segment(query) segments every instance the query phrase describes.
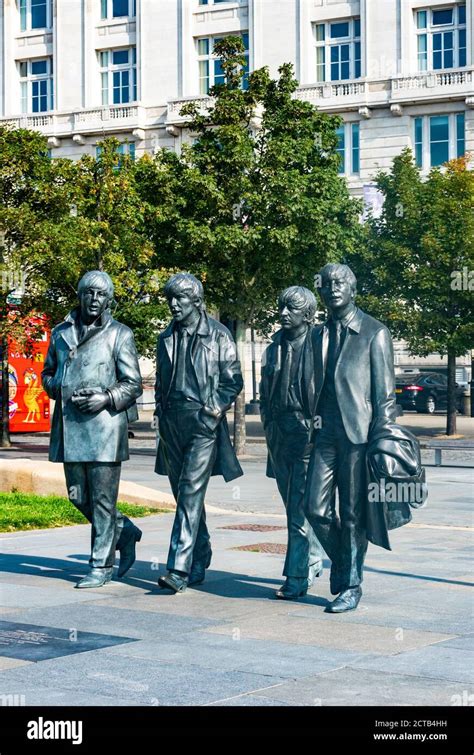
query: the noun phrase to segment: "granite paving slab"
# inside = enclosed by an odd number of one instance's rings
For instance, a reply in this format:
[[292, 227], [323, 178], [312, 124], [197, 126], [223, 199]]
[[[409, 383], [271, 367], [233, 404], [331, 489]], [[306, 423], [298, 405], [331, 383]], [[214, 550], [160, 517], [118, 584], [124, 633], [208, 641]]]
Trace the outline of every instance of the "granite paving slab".
[[[382, 625], [354, 624], [340, 620], [342, 616], [327, 614], [321, 619], [315, 611], [313, 615], [308, 609], [303, 615], [291, 612], [288, 616], [277, 614], [266, 617], [265, 623], [258, 616], [241, 619], [236, 625], [242, 638], [290, 642], [303, 645], [315, 645], [327, 648], [376, 653], [386, 656], [400, 652], [401, 646], [404, 650], [421, 647], [449, 639], [451, 635], [417, 630], [404, 630], [401, 640], [396, 629]], [[226, 635], [231, 634], [237, 628], [221, 625], [206, 629], [206, 631]]]
[[14, 620], [29, 624], [40, 623], [44, 626], [61, 628], [76, 631], [79, 637], [83, 632], [104, 633], [104, 629], [111, 631], [117, 636], [135, 639], [164, 638], [172, 638], [177, 634], [185, 634], [194, 630], [208, 627], [215, 622], [201, 618], [186, 617], [176, 616], [170, 613], [157, 615], [150, 612], [139, 612], [124, 608], [110, 608], [89, 603], [85, 604], [61, 606], [54, 606], [49, 608], [25, 610], [21, 615], [16, 614]]
[[151, 641], [137, 642], [127, 648], [108, 648], [109, 654], [154, 659], [187, 665], [195, 665], [218, 670], [239, 670], [259, 674], [294, 678], [311, 675], [323, 671], [344, 666], [370, 654], [340, 650], [334, 650], [316, 646], [302, 646], [288, 643], [241, 639], [237, 628], [230, 637], [200, 631], [180, 641], [155, 643]]
[[12, 669], [2, 673], [2, 689], [5, 694], [13, 692], [23, 694], [28, 698], [33, 690], [43, 687], [45, 703], [48, 699], [49, 690], [69, 690], [69, 695], [65, 696], [63, 704], [75, 704], [76, 695], [110, 696], [128, 700], [131, 704], [154, 705], [204, 705], [247, 692], [264, 691], [282, 683], [283, 678], [245, 672], [208, 669], [201, 666], [185, 665], [142, 658], [114, 655], [98, 650], [90, 653], [44, 661], [32, 667]]
[[449, 647], [443, 644], [439, 644], [428, 647], [421, 647], [411, 651], [381, 659], [377, 658], [365, 658], [353, 663], [354, 667], [381, 671], [392, 674], [402, 674], [408, 676], [433, 678], [459, 682], [474, 687], [474, 651], [466, 652], [464, 648]]
[[466, 686], [457, 682], [439, 680], [399, 673], [389, 673], [379, 670], [343, 668], [308, 678], [288, 682], [264, 693], [266, 697], [294, 705], [327, 706], [409, 706], [417, 705], [430, 706], [448, 706], [453, 704], [454, 696], [461, 695]]

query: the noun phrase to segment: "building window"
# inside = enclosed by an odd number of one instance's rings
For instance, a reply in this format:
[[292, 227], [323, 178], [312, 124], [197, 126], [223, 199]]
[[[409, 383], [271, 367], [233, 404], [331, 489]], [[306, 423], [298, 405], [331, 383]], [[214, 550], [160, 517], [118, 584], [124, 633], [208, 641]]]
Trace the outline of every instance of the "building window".
[[421, 168], [423, 163], [423, 118], [419, 117], [414, 119], [414, 135], [415, 157], [416, 162], [417, 166]]
[[[119, 156], [128, 155], [134, 162], [135, 158], [135, 148], [136, 146], [134, 142], [124, 142], [118, 145], [117, 152]], [[96, 147], [96, 159], [100, 158], [102, 151], [102, 147], [98, 145]], [[120, 158], [119, 163], [120, 165]]]
[[328, 81], [337, 81], [361, 78], [361, 52], [360, 29], [360, 17], [346, 20], [314, 24], [313, 29], [315, 41], [316, 57], [316, 80], [321, 82]]
[[438, 166], [449, 160], [449, 115], [442, 115], [440, 116], [430, 116], [429, 121], [430, 158], [430, 166]]
[[126, 142], [120, 144], [118, 148], [118, 153], [121, 155], [127, 155], [133, 160], [135, 160], [135, 146], [136, 146], [134, 142]]
[[101, 0], [101, 18], [106, 19], [124, 17], [136, 17], [136, 0]]
[[[215, 85], [225, 83], [225, 78], [220, 59], [214, 56], [214, 47], [217, 42], [225, 38], [223, 35], [218, 37], [206, 37], [197, 39], [197, 49], [199, 76], [199, 90], [200, 94], [208, 94], [211, 87]], [[248, 84], [249, 62], [249, 34], [246, 32], [241, 34], [245, 49], [244, 53], [246, 61], [244, 68], [244, 76], [242, 82], [242, 87], [247, 90]]]
[[456, 116], [456, 156], [461, 157], [465, 155], [465, 113], [457, 113]]
[[117, 104], [123, 104], [137, 101], [136, 47], [106, 51], [99, 52], [99, 59], [101, 71], [102, 105]]
[[417, 39], [417, 48], [418, 70], [422, 71], [447, 69], [466, 66], [466, 5], [457, 5], [448, 8], [438, 9], [425, 9], [416, 11], [415, 20]]
[[351, 126], [351, 131], [352, 141], [351, 145], [352, 151], [352, 173], [359, 174], [360, 170], [360, 157], [359, 134], [359, 123], [352, 123]]
[[21, 109], [22, 113], [33, 113], [46, 112], [52, 110], [54, 106], [53, 95], [53, 71], [52, 58], [47, 58], [19, 62], [19, 67], [21, 98]]
[[52, 25], [52, 15], [51, 0], [18, 0], [18, 4], [20, 12], [20, 25], [21, 31], [25, 31], [33, 29], [49, 29]]
[[216, 5], [225, 2], [230, 2], [233, 0], [199, 0], [199, 5]]
[[347, 123], [340, 126], [336, 131], [338, 142], [336, 149], [340, 157], [339, 174], [344, 174], [348, 175], [359, 174], [360, 170], [360, 161], [359, 122]]
[[441, 165], [451, 159], [463, 156], [465, 152], [465, 113], [457, 113], [418, 117], [414, 118], [414, 141], [415, 160], [418, 167], [422, 169], [427, 169]]
[[345, 125], [341, 125], [341, 126], [337, 128], [336, 132], [338, 140], [336, 150], [338, 154], [340, 159], [338, 172], [341, 174], [345, 174], [345, 131], [346, 133]]

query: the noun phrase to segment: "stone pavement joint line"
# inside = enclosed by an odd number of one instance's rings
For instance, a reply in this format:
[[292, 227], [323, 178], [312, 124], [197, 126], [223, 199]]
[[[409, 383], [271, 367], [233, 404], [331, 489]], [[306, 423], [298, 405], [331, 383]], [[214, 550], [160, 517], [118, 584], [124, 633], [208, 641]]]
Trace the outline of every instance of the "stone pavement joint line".
[[270, 687], [263, 687], [257, 690], [253, 690], [252, 693], [247, 692], [242, 694], [220, 699], [207, 703], [206, 702], [206, 706], [217, 705], [222, 704], [229, 701], [234, 700], [248, 696], [249, 694], [256, 694], [270, 690], [281, 686], [285, 683], [281, 681], [281, 683], [269, 686]]

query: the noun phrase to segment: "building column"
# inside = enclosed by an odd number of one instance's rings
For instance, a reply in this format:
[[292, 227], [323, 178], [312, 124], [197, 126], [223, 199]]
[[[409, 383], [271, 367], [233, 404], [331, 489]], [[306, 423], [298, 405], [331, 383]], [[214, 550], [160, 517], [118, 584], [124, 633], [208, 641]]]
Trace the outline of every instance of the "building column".
[[367, 78], [369, 67], [369, 42], [370, 38], [369, 31], [369, 22], [370, 20], [368, 10], [368, 3], [364, 0], [360, 0], [360, 16], [361, 38], [361, 49], [362, 53], [361, 62], [361, 78]]
[[19, 80], [14, 57], [14, 48], [16, 35], [14, 31], [15, 25], [18, 21], [18, 13], [16, 4], [1, 2], [0, 15], [2, 27], [2, 45], [3, 49], [2, 62], [2, 82], [3, 96], [1, 105], [3, 115], [7, 116], [12, 115], [18, 115], [20, 111]]

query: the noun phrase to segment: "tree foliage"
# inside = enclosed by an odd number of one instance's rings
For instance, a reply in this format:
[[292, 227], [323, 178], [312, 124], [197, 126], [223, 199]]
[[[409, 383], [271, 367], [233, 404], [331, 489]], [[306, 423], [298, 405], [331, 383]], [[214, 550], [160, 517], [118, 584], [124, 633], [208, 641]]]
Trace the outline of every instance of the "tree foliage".
[[474, 342], [474, 302], [472, 294], [474, 282], [468, 285], [469, 277], [466, 272], [474, 270], [474, 172], [468, 169], [466, 157], [452, 160], [442, 168], [433, 169], [425, 181], [414, 163], [410, 150], [406, 150], [394, 160], [392, 172], [378, 174], [377, 184], [384, 197], [382, 216], [369, 220], [370, 235], [367, 246], [351, 260], [361, 279], [361, 292], [369, 309], [389, 323], [396, 336], [405, 340], [414, 354], [423, 356], [435, 351], [446, 354], [450, 348], [457, 356], [464, 355]]
[[129, 157], [117, 154], [118, 140], [109, 138], [102, 143], [98, 159], [85, 154], [77, 161], [48, 158], [46, 139], [38, 133], [25, 130], [0, 128], [0, 252], [1, 256], [0, 337], [2, 345], [3, 399], [2, 442], [7, 443], [7, 386], [6, 344], [10, 340], [16, 341], [25, 353], [30, 353], [42, 327], [32, 327], [30, 317], [33, 312], [44, 315], [44, 322], [52, 326], [62, 319], [77, 302], [77, 282], [87, 270], [100, 268], [107, 271], [114, 281], [116, 304], [114, 314], [134, 330], [139, 353], [150, 356], [154, 349], [157, 330], [167, 316], [167, 307], [160, 292], [169, 272], [160, 265], [146, 227], [146, 207], [137, 185], [138, 168]]
[[289, 63], [280, 67], [278, 80], [271, 80], [267, 67], [249, 74], [248, 89], [241, 88], [243, 72], [243, 43], [239, 37], [228, 37], [216, 43], [215, 52], [222, 60], [226, 83], [214, 86], [210, 93], [212, 99], [205, 113], [196, 102], [187, 103], [181, 113], [189, 118], [187, 125], [195, 141], [183, 147], [180, 155], [161, 150], [152, 164], [140, 167], [146, 174], [141, 183], [147, 202], [157, 206], [150, 222], [157, 255], [167, 264], [191, 270], [205, 280], [207, 300], [222, 313], [264, 329], [268, 322], [268, 313], [274, 312], [278, 292], [286, 286], [297, 283], [313, 287], [315, 274], [327, 260], [336, 260], [358, 246], [360, 204], [349, 196], [345, 181], [338, 175], [339, 161], [335, 129], [341, 119], [318, 112], [310, 103], [294, 98], [298, 84]]
[[404, 339], [413, 355], [425, 356], [433, 352], [448, 355], [451, 407], [448, 411], [448, 427], [453, 431], [455, 358], [464, 354], [474, 346], [474, 281], [471, 274], [474, 269], [474, 172], [468, 168], [468, 157], [459, 158], [431, 171], [425, 181], [415, 163], [409, 149], [394, 159], [391, 172], [377, 175], [377, 186], [385, 198], [381, 217], [369, 219], [369, 238], [366, 246], [350, 259], [361, 283], [361, 292], [366, 308], [387, 323], [396, 337]]
[[[1, 251], [5, 279], [14, 283], [21, 279], [24, 291], [17, 308], [23, 316], [33, 311], [44, 313], [53, 324], [62, 319], [76, 301], [77, 282], [86, 270], [104, 268], [111, 276], [115, 284], [116, 316], [134, 329], [139, 349], [143, 354], [152, 353], [154, 342], [153, 325], [166, 318], [166, 306], [159, 293], [168, 272], [160, 266], [149, 238], [145, 222], [146, 208], [137, 186], [137, 167], [130, 158], [117, 152], [119, 142], [113, 138], [103, 140], [98, 158], [86, 154], [77, 161], [48, 158], [44, 138], [35, 132], [3, 129], [0, 133], [0, 195], [3, 201], [0, 211]], [[12, 325], [3, 317], [4, 329]], [[1, 303], [5, 308], [5, 295]]]

